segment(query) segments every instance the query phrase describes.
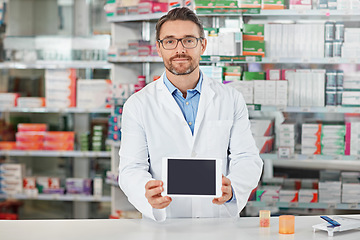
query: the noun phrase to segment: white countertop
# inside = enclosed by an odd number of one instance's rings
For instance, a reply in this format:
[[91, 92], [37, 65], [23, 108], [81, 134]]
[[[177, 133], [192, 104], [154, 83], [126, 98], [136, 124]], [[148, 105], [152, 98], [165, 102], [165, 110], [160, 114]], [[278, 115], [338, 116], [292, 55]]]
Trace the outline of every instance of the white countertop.
[[[295, 219], [295, 234], [285, 235], [278, 233], [278, 217], [271, 217], [271, 228], [259, 228], [259, 217], [243, 217], [239, 219], [169, 219], [161, 223], [154, 222], [150, 220], [140, 219], [128, 219], [112, 220], [108, 219], [94, 220], [0, 220], [0, 240], [38, 240], [47, 239], [76, 240], [116, 240], [187, 240], [234, 240], [239, 239], [244, 240], [251, 239], [270, 240], [274, 239], [285, 240], [296, 240], [323, 239], [330, 240], [334, 239], [349, 240], [360, 240], [360, 229], [353, 230], [335, 233], [334, 237], [328, 237], [327, 232], [321, 231], [313, 232], [312, 226], [324, 222], [319, 216], [302, 216]], [[345, 215], [349, 217], [360, 219], [360, 215]]]

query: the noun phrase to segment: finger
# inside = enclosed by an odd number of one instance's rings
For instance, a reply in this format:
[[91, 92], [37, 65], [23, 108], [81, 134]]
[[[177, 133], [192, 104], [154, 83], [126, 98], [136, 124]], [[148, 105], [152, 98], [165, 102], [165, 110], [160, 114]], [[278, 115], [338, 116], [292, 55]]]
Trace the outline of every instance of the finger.
[[164, 207], [164, 206], [168, 206], [172, 200], [170, 197], [163, 197], [159, 196], [161, 197], [156, 197], [152, 198], [149, 202], [154, 208], [160, 209]]
[[166, 197], [169, 199], [167, 201], [160, 204], [154, 206], [154, 208], [158, 209], [162, 209], [165, 208], [170, 205], [170, 204], [172, 200], [170, 197]]
[[150, 189], [156, 187], [164, 185], [162, 184], [164, 183], [160, 180], [151, 180], [147, 182], [145, 186], [145, 189]]
[[156, 196], [156, 195], [160, 195], [164, 190], [165, 189], [161, 186], [162, 187], [157, 187], [149, 189], [146, 189], [146, 190], [145, 194], [146, 198], [150, 198]]
[[213, 203], [218, 205], [222, 205], [225, 201], [222, 200], [222, 197], [218, 198], [214, 198], [212, 202]]
[[223, 174], [222, 181], [222, 185], [227, 185], [225, 186], [231, 185], [231, 183], [230, 179], [226, 178]]
[[231, 186], [223, 186], [222, 185], [221, 190], [224, 196], [226, 194], [231, 194]]

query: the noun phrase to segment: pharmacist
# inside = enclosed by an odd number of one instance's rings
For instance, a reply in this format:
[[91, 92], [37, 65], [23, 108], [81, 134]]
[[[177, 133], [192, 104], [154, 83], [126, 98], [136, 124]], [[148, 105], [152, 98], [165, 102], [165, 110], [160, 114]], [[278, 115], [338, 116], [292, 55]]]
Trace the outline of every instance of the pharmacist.
[[[205, 51], [207, 43], [202, 25], [196, 15], [189, 8], [175, 8], [160, 18], [156, 26], [157, 49], [158, 53], [162, 58], [166, 69], [161, 78], [150, 84], [127, 100], [124, 106], [122, 118], [122, 138], [120, 151], [119, 184], [129, 201], [142, 213], [144, 218], [150, 218], [157, 221], [163, 221], [167, 218], [216, 217], [238, 217], [240, 212], [244, 207], [252, 190], [257, 186], [261, 173], [263, 164], [251, 133], [246, 104], [240, 92], [232, 88], [217, 82], [202, 74], [199, 68], [200, 55]], [[162, 196], [161, 166], [163, 157], [208, 157], [219, 158], [223, 160], [222, 197], [213, 199], [205, 198], [186, 198]]]

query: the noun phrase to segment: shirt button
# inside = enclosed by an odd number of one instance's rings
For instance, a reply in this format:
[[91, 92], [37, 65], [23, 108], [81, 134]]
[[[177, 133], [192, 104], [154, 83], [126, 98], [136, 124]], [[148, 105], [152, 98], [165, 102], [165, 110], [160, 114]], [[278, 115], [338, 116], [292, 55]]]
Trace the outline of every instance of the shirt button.
[[189, 102], [186, 102], [186, 105], [189, 105]]
[[191, 126], [192, 124], [192, 122], [187, 123]]

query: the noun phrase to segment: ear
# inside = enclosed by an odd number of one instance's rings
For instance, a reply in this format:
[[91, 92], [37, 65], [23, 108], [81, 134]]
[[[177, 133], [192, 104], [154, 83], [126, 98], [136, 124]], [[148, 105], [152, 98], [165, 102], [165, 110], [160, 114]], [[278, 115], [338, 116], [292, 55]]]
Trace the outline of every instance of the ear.
[[160, 42], [156, 41], [156, 46], [157, 52], [160, 57], [162, 57], [160, 49], [161, 45], [160, 47]]
[[206, 49], [207, 45], [207, 40], [205, 37], [201, 42], [201, 56], [203, 54]]

